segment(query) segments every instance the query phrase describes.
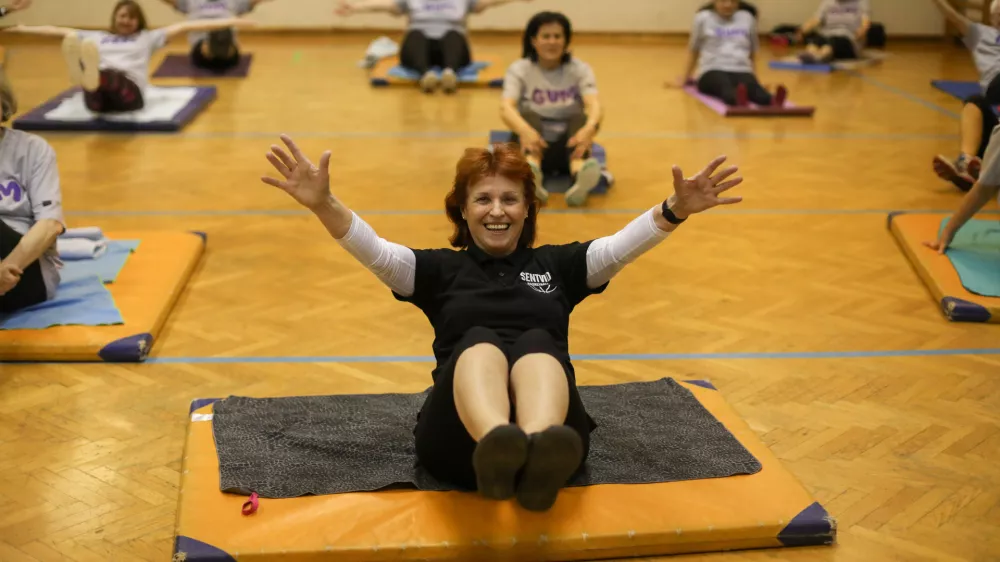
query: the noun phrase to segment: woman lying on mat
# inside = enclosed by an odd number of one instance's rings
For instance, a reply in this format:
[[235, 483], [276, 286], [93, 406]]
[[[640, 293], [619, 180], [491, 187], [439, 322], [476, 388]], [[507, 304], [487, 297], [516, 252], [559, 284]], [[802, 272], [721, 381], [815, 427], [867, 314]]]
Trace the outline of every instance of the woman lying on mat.
[[826, 63], [836, 60], [859, 59], [862, 53], [871, 24], [869, 0], [822, 0], [815, 16], [800, 28], [798, 42], [806, 43], [806, 51], [798, 56], [805, 64]]
[[947, 249], [957, 232], [992, 199], [996, 198], [1000, 204], [1000, 126], [993, 128], [988, 141], [988, 146], [984, 155], [982, 169], [978, 179], [964, 197], [958, 210], [953, 214], [945, 228], [940, 231], [938, 239], [933, 242], [925, 242], [925, 245], [943, 254]]
[[[232, 27], [208, 32], [202, 31], [191, 32], [188, 37], [191, 48], [190, 58], [194, 66], [218, 72], [225, 71], [238, 65], [240, 60], [240, 52]], [[179, 12], [187, 15], [191, 20], [232, 19], [252, 12], [257, 6], [271, 0], [161, 0]]]
[[571, 55], [568, 50], [572, 35], [572, 26], [562, 13], [542, 12], [530, 19], [524, 34], [522, 59], [511, 64], [505, 75], [501, 106], [501, 119], [514, 133], [515, 139], [521, 146], [533, 171], [536, 196], [543, 204], [549, 195], [543, 186], [543, 175], [549, 173], [569, 173], [575, 176], [574, 185], [565, 192], [566, 203], [572, 206], [584, 205], [589, 194], [598, 184], [602, 176], [601, 164], [591, 154], [590, 149], [602, 118], [602, 110], [598, 95], [595, 75], [589, 65]]
[[467, 149], [458, 163], [452, 189], [445, 199], [445, 213], [454, 226], [451, 248], [414, 250], [385, 240], [330, 192], [328, 150], [315, 166], [286, 135], [281, 137], [291, 154], [274, 144], [266, 157], [283, 178], [263, 177], [262, 182], [282, 189], [314, 213], [339, 244], [387, 285], [396, 299], [414, 304], [427, 316], [435, 332], [433, 349], [437, 362], [431, 391], [418, 416], [414, 430], [416, 458], [423, 468], [440, 481], [496, 499], [516, 498], [525, 509], [544, 512], [554, 504], [559, 491], [582, 466], [588, 453], [590, 433], [596, 426], [585, 410], [576, 387], [567, 338], [570, 311], [587, 297], [604, 291], [614, 274], [665, 239], [685, 218], [716, 206], [740, 202], [741, 197], [719, 197], [743, 180], [732, 177], [737, 167], [718, 170], [726, 158], [716, 158], [700, 174], [686, 180], [678, 167], [673, 168], [674, 194], [632, 221], [616, 234], [588, 242], [533, 246], [539, 207], [535, 197], [533, 174], [521, 151], [513, 144]]
[[8, 5], [0, 6], [0, 18], [4, 17], [14, 12], [24, 10], [31, 6], [32, 0], [15, 0]]
[[933, 159], [933, 169], [938, 176], [950, 182], [963, 191], [968, 191], [978, 178], [981, 162], [993, 129], [1000, 123], [993, 109], [1000, 104], [1000, 26], [1000, 0], [993, 0], [990, 9], [990, 26], [973, 22], [958, 12], [945, 0], [934, 0], [947, 20], [958, 29], [971, 53], [979, 73], [979, 82], [981, 86], [981, 95], [975, 95], [964, 100], [960, 126], [961, 138], [959, 156], [953, 161], [940, 154]]
[[113, 10], [110, 31], [86, 31], [50, 26], [16, 26], [7, 30], [35, 34], [64, 36], [63, 50], [72, 84], [82, 86], [87, 109], [97, 113], [109, 113], [135, 111], [145, 107], [144, 94], [148, 87], [149, 62], [154, 52], [165, 46], [168, 39], [175, 35], [195, 31], [253, 25], [245, 20], [204, 20], [183, 22], [154, 30], [148, 29], [143, 11], [135, 0], [120, 0]]
[[[717, 98], [730, 106], [747, 106], [749, 102], [762, 106], [783, 106], [788, 92], [782, 84], [773, 95], [760, 85], [755, 75], [756, 55], [759, 48], [759, 42], [756, 18], [748, 11], [739, 10], [737, 0], [714, 0], [714, 9], [698, 12], [695, 18], [690, 41], [690, 52], [684, 75], [676, 82], [667, 86], [683, 88], [688, 83], [696, 82], [698, 90], [703, 94]], [[692, 78], [697, 66], [697, 81]]]
[[[0, 316], [46, 301], [54, 297], [60, 280], [59, 269], [61, 265], [56, 252], [56, 238], [65, 231], [62, 209], [60, 185], [55, 153], [51, 146], [39, 136], [0, 126]], [[17, 111], [17, 102], [4, 74], [0, 70], [0, 104], [2, 108], [2, 122], [6, 123]]]
[[[400, 50], [400, 64], [421, 74], [419, 85], [424, 92], [431, 93], [440, 85], [445, 92], [452, 93], [458, 88], [457, 71], [471, 64], [473, 60], [467, 36], [466, 21], [469, 13], [479, 14], [489, 9], [513, 2], [530, 0], [358, 0], [352, 3], [345, 0], [341, 0], [336, 11], [338, 15], [345, 17], [359, 13], [382, 12], [396, 16], [407, 15], [408, 19], [407, 29]], [[434, 66], [443, 69], [440, 77], [432, 70]]]

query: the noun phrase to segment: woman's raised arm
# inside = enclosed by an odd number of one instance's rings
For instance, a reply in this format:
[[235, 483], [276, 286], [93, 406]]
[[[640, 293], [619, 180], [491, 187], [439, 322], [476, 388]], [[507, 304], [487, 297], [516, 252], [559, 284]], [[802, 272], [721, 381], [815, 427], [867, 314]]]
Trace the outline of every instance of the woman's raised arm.
[[262, 182], [282, 189], [300, 204], [314, 213], [330, 234], [337, 242], [392, 290], [403, 296], [410, 296], [414, 292], [416, 258], [412, 250], [404, 246], [389, 242], [378, 236], [370, 226], [333, 195], [330, 189], [329, 165], [331, 154], [329, 150], [322, 154], [318, 166], [314, 165], [288, 135], [280, 135], [290, 154], [275, 144], [266, 157], [275, 169], [284, 177], [284, 181], [268, 177], [261, 177]]

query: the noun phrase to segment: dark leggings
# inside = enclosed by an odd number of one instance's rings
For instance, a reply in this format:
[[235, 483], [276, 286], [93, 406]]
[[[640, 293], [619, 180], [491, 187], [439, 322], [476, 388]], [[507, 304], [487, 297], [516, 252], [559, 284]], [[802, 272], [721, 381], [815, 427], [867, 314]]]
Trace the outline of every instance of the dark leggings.
[[850, 60], [858, 58], [858, 54], [855, 50], [854, 44], [849, 38], [841, 36], [826, 37], [814, 32], [804, 38], [805, 45], [813, 45], [820, 48], [827, 45], [831, 46], [834, 60]]
[[[419, 414], [417, 424], [414, 430], [416, 456], [420, 465], [437, 480], [459, 489], [474, 491], [477, 487], [472, 457], [476, 444], [459, 417], [453, 396], [455, 367], [459, 357], [464, 351], [477, 344], [490, 344], [502, 350], [506, 356], [510, 368], [523, 356], [534, 353], [544, 353], [554, 356], [563, 366], [569, 382], [569, 405], [565, 424], [579, 432], [584, 444], [584, 460], [587, 456], [592, 421], [587, 413], [577, 390], [575, 378], [568, 355], [558, 349], [553, 338], [543, 330], [533, 329], [524, 333], [511, 345], [505, 345], [495, 331], [477, 326], [469, 330], [456, 347], [449, 361], [437, 376], [434, 385]], [[515, 404], [511, 404], [511, 423], [516, 420]]]
[[983, 158], [994, 128], [1000, 125], [1000, 119], [998, 119], [995, 108], [1000, 104], [1000, 75], [989, 84], [985, 96], [979, 94], [968, 97], [964, 101], [965, 105], [970, 104], [975, 105], [980, 111], [982, 115], [982, 127], [981, 140], [977, 152], [977, 156]]
[[144, 108], [144, 102], [142, 93], [138, 86], [119, 70], [108, 69], [100, 71], [100, 84], [97, 90], [84, 92], [84, 99], [87, 108], [96, 113], [112, 113], [134, 111]]
[[455, 31], [449, 31], [439, 40], [428, 38], [423, 32], [412, 30], [407, 32], [400, 51], [400, 62], [402, 66], [412, 69], [422, 74], [434, 67], [456, 71], [471, 64], [471, 53], [467, 39], [464, 35]]
[[701, 93], [720, 99], [730, 106], [736, 105], [736, 89], [739, 84], [744, 84], [747, 90], [749, 102], [763, 106], [772, 105], [772, 95], [763, 88], [752, 73], [736, 73], [713, 70], [705, 73], [700, 77], [697, 86]]
[[[548, 145], [540, 159], [541, 168], [544, 174], [569, 174], [569, 164], [573, 149], [567, 146], [568, 141], [586, 124], [588, 118], [586, 114], [581, 113], [564, 122], [554, 122], [545, 119], [536, 113], [524, 109], [520, 114], [531, 127], [541, 135]], [[549, 127], [557, 124], [566, 128], [559, 137], [546, 138], [545, 131], [547, 123]], [[582, 156], [585, 159], [590, 157], [590, 150]], [[519, 137], [515, 134], [512, 142], [519, 142]]]
[[[41, 263], [37, 260], [24, 269], [19, 283], [12, 289], [0, 297], [0, 315], [9, 314], [18, 310], [43, 302], [48, 298], [41, 270]], [[0, 220], [0, 260], [6, 259], [22, 239], [22, 235], [15, 231], [4, 222]]]
[[[223, 72], [238, 65], [240, 60], [240, 54], [235, 42], [235, 38], [231, 30], [226, 29], [210, 32], [208, 38], [197, 42], [193, 47], [190, 54], [193, 66], [218, 72]], [[206, 42], [211, 56], [205, 56], [201, 49]]]

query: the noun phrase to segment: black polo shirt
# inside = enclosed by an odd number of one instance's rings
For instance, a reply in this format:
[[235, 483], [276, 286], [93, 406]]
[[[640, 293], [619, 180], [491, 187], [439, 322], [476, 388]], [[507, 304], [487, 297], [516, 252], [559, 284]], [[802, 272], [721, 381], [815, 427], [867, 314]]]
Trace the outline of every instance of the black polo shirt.
[[519, 249], [509, 256], [501, 258], [492, 257], [473, 244], [470, 248], [462, 250], [447, 249], [413, 250], [416, 256], [414, 294], [408, 298], [392, 292], [398, 300], [412, 303], [424, 312], [436, 332], [433, 349], [437, 364], [434, 374], [451, 358], [455, 346], [469, 329], [479, 326], [492, 329], [509, 345], [528, 329], [539, 328], [548, 331], [561, 350], [568, 354], [568, 329], [570, 312], [587, 296], [603, 292], [608, 283], [594, 289], [588, 288], [586, 254], [591, 241]]

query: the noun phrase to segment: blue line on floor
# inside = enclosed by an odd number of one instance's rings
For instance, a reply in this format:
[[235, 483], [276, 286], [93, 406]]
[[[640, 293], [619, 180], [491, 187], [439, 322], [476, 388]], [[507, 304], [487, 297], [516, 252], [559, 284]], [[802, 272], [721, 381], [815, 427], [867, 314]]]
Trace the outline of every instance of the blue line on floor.
[[[259, 209], [257, 210], [88, 210], [64, 211], [66, 216], [92, 217], [103, 216], [107, 217], [188, 216], [308, 216], [310, 211], [303, 210]], [[934, 213], [951, 213], [955, 209], [917, 209], [911, 210], [889, 209], [714, 209], [708, 213], [715, 214], [773, 215], [878, 215], [883, 216], [893, 212]], [[542, 215], [639, 215], [649, 209], [547, 209], [542, 211]], [[364, 216], [410, 216], [443, 215], [443, 210], [436, 209], [428, 210], [414, 209], [416, 210], [354, 210], [358, 214]], [[1000, 210], [983, 210], [980, 214], [1000, 214]]]
[[865, 75], [857, 71], [850, 71], [848, 73], [868, 83], [913, 102], [943, 114], [956, 120], [960, 118], [959, 114], [944, 108], [936, 104], [923, 99], [896, 87], [888, 85], [878, 80]]
[[[639, 354], [572, 354], [572, 359], [576, 361], [629, 361], [708, 360], [772, 359], [836, 359], [859, 358], [923, 357], [932, 356], [987, 355], [1000, 355], [1000, 348], [974, 348], [968, 349], [906, 350], [803, 352], [748, 352], [726, 353], [661, 353]], [[267, 363], [384, 363], [417, 362], [426, 363], [435, 361], [432, 356], [324, 356], [282, 357], [156, 357], [148, 359], [147, 364], [225, 364], [248, 363], [260, 364]]]

